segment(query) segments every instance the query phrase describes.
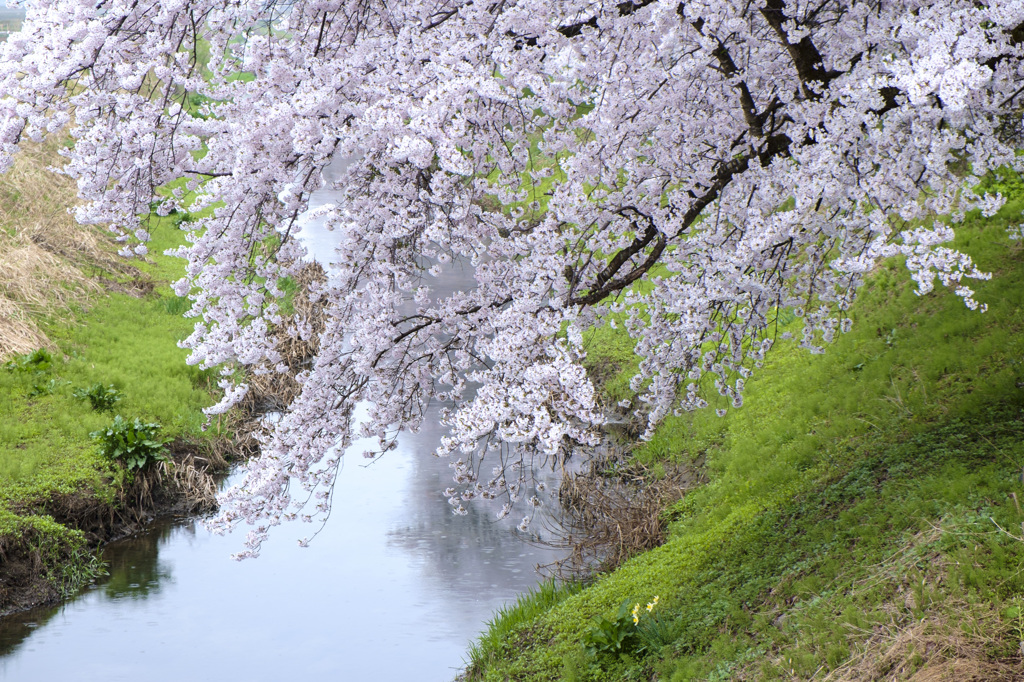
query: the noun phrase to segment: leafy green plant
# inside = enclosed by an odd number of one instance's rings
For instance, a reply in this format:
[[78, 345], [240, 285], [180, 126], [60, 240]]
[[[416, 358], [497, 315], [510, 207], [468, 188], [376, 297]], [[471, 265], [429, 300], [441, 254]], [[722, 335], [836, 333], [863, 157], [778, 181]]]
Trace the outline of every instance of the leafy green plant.
[[584, 648], [591, 657], [603, 654], [615, 655], [632, 653], [655, 652], [673, 641], [678, 633], [673, 632], [673, 628], [655, 611], [661, 599], [656, 595], [645, 607], [639, 602], [625, 601], [621, 604], [613, 617], [609, 618], [604, 616], [597, 620], [594, 627], [584, 635]]
[[592, 629], [584, 635], [583, 644], [590, 655], [626, 653], [635, 641], [637, 633], [636, 625], [632, 611], [631, 600], [626, 600], [620, 606], [614, 616], [610, 618], [603, 616], [599, 618]]
[[5, 370], [19, 372], [43, 372], [49, 369], [52, 365], [53, 359], [51, 353], [45, 349], [41, 348], [30, 353], [18, 356], [3, 365]]
[[99, 441], [102, 454], [108, 458], [122, 463], [128, 471], [142, 470], [157, 462], [168, 461], [165, 445], [169, 440], [159, 438], [158, 433], [161, 427], [159, 423], [144, 423], [138, 417], [130, 422], [117, 415], [108, 427], [89, 434], [93, 439]]
[[28, 396], [33, 398], [47, 395], [51, 395], [62, 386], [71, 382], [51, 378], [49, 381], [33, 383], [28, 392]]
[[97, 382], [87, 388], [78, 388], [73, 391], [73, 396], [81, 400], [88, 400], [94, 410], [102, 412], [112, 410], [115, 404], [119, 402], [122, 398], [122, 393], [112, 385], [105, 386], [101, 383]]

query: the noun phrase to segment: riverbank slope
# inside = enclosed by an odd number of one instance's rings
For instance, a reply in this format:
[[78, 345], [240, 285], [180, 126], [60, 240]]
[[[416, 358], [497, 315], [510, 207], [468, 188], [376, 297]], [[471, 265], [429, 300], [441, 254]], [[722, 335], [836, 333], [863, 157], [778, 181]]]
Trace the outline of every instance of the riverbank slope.
[[[27, 149], [0, 184], [0, 531], [0, 614], [55, 600], [72, 593], [103, 570], [93, 551], [100, 543], [134, 528], [156, 511], [202, 503], [204, 480], [195, 473], [220, 460], [215, 443], [217, 431], [202, 432], [202, 407], [211, 404], [216, 382], [211, 374], [184, 364], [185, 353], [176, 342], [191, 332], [192, 322], [181, 318], [188, 302], [175, 297], [167, 286], [182, 266], [162, 253], [181, 242], [173, 217], [153, 223], [150, 256], [130, 262], [120, 258], [108, 234], [75, 225], [66, 210], [74, 203], [74, 184], [45, 170], [59, 160], [56, 141]], [[118, 414], [125, 419], [160, 424], [158, 438], [167, 441], [172, 462], [135, 472], [102, 454], [91, 433], [108, 428]]]
[[[745, 406], [719, 419], [713, 409], [666, 421], [651, 442], [633, 447], [632, 460], [655, 473], [669, 464], [702, 462], [709, 482], [662, 512], [666, 544], [631, 559], [582, 589], [542, 589], [501, 612], [471, 651], [467, 680], [1024, 680], [1024, 367], [1024, 246], [1020, 239], [1024, 183], [1012, 176], [996, 187], [1011, 199], [995, 218], [970, 217], [960, 229], [957, 244], [994, 276], [976, 287], [989, 312], [972, 312], [946, 290], [920, 297], [899, 262], [876, 271], [852, 311], [854, 327], [817, 357], [780, 338], [787, 330], [799, 336], [800, 321], [783, 313], [779, 341], [761, 372], [749, 380]], [[628, 340], [604, 329], [593, 337], [589, 362], [608, 368], [605, 390], [618, 400], [633, 363]]]

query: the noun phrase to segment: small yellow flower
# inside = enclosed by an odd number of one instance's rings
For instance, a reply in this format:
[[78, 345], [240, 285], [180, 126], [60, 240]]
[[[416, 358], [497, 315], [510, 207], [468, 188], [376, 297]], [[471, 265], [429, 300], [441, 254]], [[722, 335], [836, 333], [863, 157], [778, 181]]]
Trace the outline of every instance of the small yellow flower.
[[649, 602], [646, 606], [647, 612], [651, 612], [658, 603], [659, 599], [659, 596], [655, 596], [652, 602]]
[[632, 610], [632, 614], [634, 625], [638, 624], [639, 618], [639, 610], [641, 604], [637, 603]]

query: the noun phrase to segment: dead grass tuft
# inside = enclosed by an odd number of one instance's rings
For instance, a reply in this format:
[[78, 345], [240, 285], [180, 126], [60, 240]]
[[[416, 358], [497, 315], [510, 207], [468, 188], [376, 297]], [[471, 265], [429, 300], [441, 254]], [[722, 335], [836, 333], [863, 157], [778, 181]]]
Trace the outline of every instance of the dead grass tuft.
[[9, 300], [14, 302], [27, 313], [42, 314], [53, 312], [56, 308], [68, 308], [71, 304], [83, 302], [86, 292], [98, 290], [98, 286], [84, 277], [78, 268], [26, 238], [23, 233], [18, 232], [4, 240], [3, 255], [0, 259], [0, 292]]
[[[262, 414], [283, 409], [293, 401], [301, 389], [295, 377], [302, 369], [307, 369], [318, 348], [319, 337], [325, 328], [320, 305], [311, 301], [311, 288], [326, 281], [326, 274], [320, 264], [313, 262], [304, 265], [295, 278], [296, 288], [292, 303], [293, 313], [285, 318], [273, 333], [277, 347], [282, 355], [282, 362], [288, 368], [284, 373], [272, 372], [254, 375], [248, 378], [250, 389], [248, 396], [248, 407], [251, 412]], [[305, 340], [293, 331], [297, 324], [308, 324], [311, 332]]]
[[139, 527], [149, 521], [154, 512], [179, 511], [187, 513], [207, 512], [216, 509], [216, 484], [205, 467], [196, 465], [195, 459], [189, 458], [178, 462], [162, 462], [156, 466], [136, 473], [128, 484], [121, 487], [118, 491], [117, 509], [120, 525], [129, 528]]
[[0, 359], [21, 354], [26, 354], [41, 347], [49, 347], [50, 345], [46, 337], [27, 316], [24, 310], [13, 301], [0, 294]]
[[662, 511], [705, 480], [700, 465], [676, 465], [657, 474], [640, 463], [627, 461], [626, 454], [620, 452], [594, 461], [581, 473], [565, 472], [559, 490], [559, 511], [555, 518], [547, 522], [548, 530], [557, 540], [544, 542], [569, 552], [564, 559], [544, 568], [561, 579], [579, 579], [596, 572], [610, 571], [633, 556], [661, 545], [665, 541], [666, 521]]
[[197, 460], [191, 457], [176, 464], [161, 463], [162, 476], [168, 480], [176, 490], [182, 505], [188, 513], [207, 512], [217, 508], [217, 487], [215, 481], [208, 472], [208, 467], [201, 465], [197, 466]]
[[1008, 660], [994, 659], [991, 654], [1008, 637], [1007, 626], [992, 609], [961, 602], [945, 602], [940, 611], [918, 620], [893, 621], [889, 625], [876, 627], [872, 633], [859, 644], [858, 651], [844, 664], [822, 679], [829, 682], [877, 682], [881, 681], [934, 682], [1016, 682], [1024, 680], [1024, 671], [1020, 657]]
[[[320, 264], [312, 262], [304, 265], [295, 278], [296, 289], [292, 302], [293, 311], [272, 331], [287, 371], [256, 373], [251, 371], [247, 379], [249, 390], [246, 397], [229, 418], [228, 428], [236, 433], [231, 455], [245, 459], [259, 452], [260, 444], [254, 435], [260, 430], [263, 417], [269, 413], [284, 410], [299, 394], [301, 387], [296, 378], [298, 373], [308, 368], [318, 349], [319, 338], [324, 329], [324, 321], [321, 306], [310, 299], [313, 286], [326, 281], [326, 275]], [[308, 325], [310, 332], [304, 340], [294, 331], [297, 324]]]
[[83, 273], [83, 269], [100, 269], [110, 273], [127, 274], [134, 269], [118, 257], [110, 241], [98, 230], [77, 225], [66, 209], [76, 201], [74, 181], [49, 170], [61, 163], [56, 139], [39, 144], [26, 144], [10, 170], [0, 177], [0, 358], [50, 345], [44, 335], [31, 320], [33, 316], [57, 314], [86, 303], [90, 294], [99, 291], [100, 286]]
[[[848, 646], [852, 653], [843, 663], [825, 674], [825, 665], [810, 676], [795, 675], [792, 679], [817, 679], [823, 682], [1011, 682], [1024, 682], [1024, 657], [1017, 653], [1008, 653], [1007, 642], [1016, 640], [1011, 624], [1002, 619], [991, 604], [975, 603], [948, 596], [944, 588], [948, 573], [947, 559], [934, 548], [943, 532], [941, 524], [934, 524], [910, 537], [892, 554], [873, 568], [868, 576], [852, 584], [848, 595], [853, 603], [868, 602], [887, 619], [866, 629], [846, 622]], [[777, 670], [788, 670], [787, 651], [777, 651], [767, 654]], [[760, 679], [759, 662], [753, 660], [735, 679]], [[780, 609], [774, 622], [780, 624], [791, 616]]]

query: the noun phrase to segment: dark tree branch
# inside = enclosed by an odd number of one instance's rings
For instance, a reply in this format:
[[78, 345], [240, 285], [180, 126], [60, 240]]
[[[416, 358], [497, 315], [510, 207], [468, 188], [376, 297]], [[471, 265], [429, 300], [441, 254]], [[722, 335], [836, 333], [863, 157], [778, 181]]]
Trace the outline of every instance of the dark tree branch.
[[[636, 237], [628, 246], [615, 254], [605, 267], [595, 278], [594, 285], [584, 294], [570, 298], [569, 304], [582, 306], [593, 305], [618, 292], [638, 280], [657, 264], [668, 242], [667, 236], [659, 230], [651, 218], [643, 214], [635, 213], [647, 219], [647, 226], [644, 232]], [[682, 227], [671, 239], [676, 239], [688, 230], [706, 208], [717, 199], [721, 192], [735, 176], [747, 171], [753, 158], [764, 167], [776, 158], [789, 156], [791, 139], [782, 133], [769, 136], [762, 148], [753, 155], [747, 154], [722, 163], [719, 167], [710, 186], [703, 194], [696, 198], [681, 218]], [[644, 260], [623, 276], [615, 277], [624, 265], [649, 247], [651, 251]]]
[[[791, 120], [784, 110], [785, 104], [776, 97], [760, 112], [754, 96], [726, 44], [716, 36], [710, 36], [718, 43], [711, 53], [717, 62], [717, 69], [736, 89], [750, 141], [761, 140], [760, 146], [720, 164], [708, 187], [702, 194], [690, 193], [694, 200], [681, 218], [682, 227], [673, 235], [669, 236], [660, 231], [652, 218], [632, 209], [636, 216], [644, 218], [646, 225], [643, 230], [634, 222], [637, 235], [629, 245], [615, 253], [595, 277], [592, 286], [578, 295], [569, 294], [569, 304], [582, 306], [593, 305], [621, 291], [642, 277], [657, 264], [670, 239], [677, 239], [688, 230], [704, 210], [715, 201], [734, 177], [746, 171], [752, 160], [764, 167], [777, 158], [789, 156], [793, 140], [781, 130]], [[818, 100], [834, 80], [854, 69], [863, 57], [857, 54], [850, 61], [849, 71], [826, 69], [822, 56], [809, 34], [792, 43], [785, 27], [791, 20], [798, 26], [807, 26], [815, 21], [815, 16], [830, 0], [825, 1], [801, 21], [786, 15], [786, 0], [767, 0], [760, 12], [786, 50], [797, 73], [802, 95], [808, 100]], [[897, 87], [887, 86], [879, 89], [882, 105], [870, 111], [879, 117], [899, 107], [901, 91]], [[560, 26], [558, 32], [569, 39], [579, 36], [588, 28], [599, 29], [599, 16], [595, 15], [583, 20]], [[629, 16], [655, 0], [638, 0], [619, 3], [616, 8], [620, 16]], [[1024, 43], [1024, 24], [1008, 31], [1013, 45]], [[566, 275], [574, 291], [583, 272], [569, 267]], [[537, 47], [538, 36], [518, 38], [517, 48]], [[699, 18], [689, 23], [702, 36], [708, 37], [703, 19]], [[623, 274], [619, 272], [645, 252], [645, 258]], [[676, 10], [681, 19], [686, 20], [685, 3], [679, 3]], [[805, 138], [801, 144], [814, 144], [813, 139]], [[1023, 89], [1010, 97], [1008, 102], [1021, 93]]]
[[[599, 29], [598, 16], [594, 15], [584, 20], [560, 26], [557, 31], [568, 39], [581, 35], [584, 29], [588, 28]], [[616, 5], [616, 9], [620, 16], [628, 16], [653, 3], [657, 0], [627, 0]], [[517, 44], [517, 48], [530, 47], [536, 47], [538, 43], [538, 36], [528, 36], [521, 38]]]
[[[742, 113], [753, 137], [763, 137], [763, 117], [758, 114], [755, 102], [747, 84], [744, 80], [739, 79], [734, 86], [739, 91]], [[730, 79], [739, 75], [739, 70], [725, 44], [717, 38], [717, 46], [712, 53], [719, 63], [720, 71]], [[691, 24], [698, 33], [705, 35], [703, 31], [704, 20], [699, 18]], [[682, 18], [684, 15], [684, 7], [681, 3], [677, 8], [677, 12]]]
[[784, 24], [792, 18], [785, 15], [785, 0], [768, 0], [760, 12], [775, 32], [787, 50], [798, 74], [804, 95], [809, 99], [818, 99], [820, 95], [819, 90], [825, 87], [843, 73], [839, 71], [825, 69], [821, 55], [808, 34], [797, 43], [790, 42]]

